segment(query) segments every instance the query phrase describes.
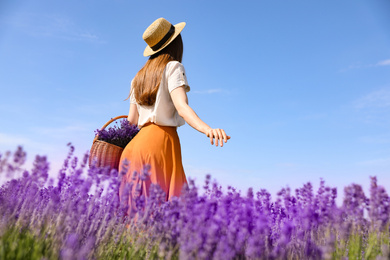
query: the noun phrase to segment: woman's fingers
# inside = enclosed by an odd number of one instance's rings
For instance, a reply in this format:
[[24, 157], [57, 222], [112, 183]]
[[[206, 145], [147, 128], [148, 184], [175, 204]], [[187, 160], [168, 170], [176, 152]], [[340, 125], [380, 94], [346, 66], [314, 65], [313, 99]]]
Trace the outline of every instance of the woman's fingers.
[[215, 137], [214, 135], [215, 139], [215, 145], [218, 146], [219, 144], [219, 129], [215, 129], [214, 131], [215, 133]]
[[219, 142], [221, 147], [223, 147], [223, 135], [222, 131], [224, 130], [220, 129], [217, 129]]
[[224, 142], [226, 143], [228, 139], [226, 134], [224, 130], [222, 128], [222, 133]]
[[209, 129], [206, 134], [206, 136], [210, 138], [210, 141], [211, 145], [214, 145], [214, 141], [216, 146], [220, 145], [222, 148], [224, 142], [226, 143], [231, 137], [227, 135], [223, 129]]
[[209, 139], [210, 137], [210, 142], [212, 146], [213, 144], [213, 139], [214, 137], [213, 133], [213, 129], [210, 129], [209, 133], [208, 134]]
[[222, 148], [224, 142], [226, 143], [231, 137], [226, 135], [225, 131], [222, 129], [211, 129], [207, 132], [206, 136], [210, 138], [210, 141], [211, 145], [214, 145], [214, 141], [216, 146], [220, 145]]
[[[220, 137], [219, 136], [219, 129], [212, 129], [213, 142], [212, 145], [214, 142], [215, 141], [215, 145], [218, 146], [219, 144]], [[214, 139], [215, 137], [215, 140]]]

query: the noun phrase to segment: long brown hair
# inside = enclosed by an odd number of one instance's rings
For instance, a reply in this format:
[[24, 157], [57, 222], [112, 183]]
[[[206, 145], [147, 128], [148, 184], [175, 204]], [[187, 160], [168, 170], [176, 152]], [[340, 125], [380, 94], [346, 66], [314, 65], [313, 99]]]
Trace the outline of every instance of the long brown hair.
[[151, 106], [155, 103], [156, 95], [160, 85], [162, 74], [167, 63], [171, 61], [177, 61], [182, 62], [183, 50], [183, 44], [182, 39], [180, 33], [169, 45], [162, 50], [155, 54], [150, 57], [143, 67], [136, 75], [133, 81], [132, 90], [134, 93], [136, 101], [140, 105]]

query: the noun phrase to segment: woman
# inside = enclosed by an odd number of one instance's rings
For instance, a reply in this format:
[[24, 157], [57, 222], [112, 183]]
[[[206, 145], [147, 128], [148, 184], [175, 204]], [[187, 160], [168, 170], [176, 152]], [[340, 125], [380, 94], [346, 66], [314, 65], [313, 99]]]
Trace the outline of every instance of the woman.
[[[221, 146], [230, 138], [223, 129], [213, 129], [200, 119], [188, 104], [186, 92], [190, 90], [182, 63], [183, 45], [180, 33], [186, 24], [180, 23], [174, 26], [163, 18], [159, 18], [150, 25], [143, 34], [143, 38], [148, 45], [144, 52], [144, 56], [150, 56], [143, 68], [137, 73], [131, 84], [130, 99], [130, 109], [128, 117], [128, 121], [133, 124], [138, 124], [140, 131], [136, 136], [125, 148], [122, 154], [119, 169], [126, 165], [127, 160], [129, 163], [127, 173], [123, 177], [120, 189], [120, 198], [124, 192], [126, 184], [131, 182], [135, 184], [132, 191], [134, 193], [138, 184], [138, 192], [148, 198], [150, 183], [159, 184], [166, 194], [166, 201], [175, 196], [180, 196], [183, 185], [187, 182], [182, 163], [180, 144], [176, 129], [186, 122], [195, 129], [209, 137], [212, 145]], [[142, 174], [134, 175], [134, 171], [140, 173], [145, 165], [150, 165], [149, 178], [142, 178]], [[135, 207], [130, 195], [129, 202], [130, 210]]]

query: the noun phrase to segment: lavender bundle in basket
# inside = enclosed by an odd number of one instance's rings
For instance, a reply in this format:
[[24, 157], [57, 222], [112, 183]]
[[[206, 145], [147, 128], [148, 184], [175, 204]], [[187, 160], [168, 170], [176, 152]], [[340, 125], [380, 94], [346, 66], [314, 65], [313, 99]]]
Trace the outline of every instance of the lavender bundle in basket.
[[128, 120], [124, 119], [120, 121], [120, 125], [118, 128], [117, 123], [112, 127], [110, 127], [106, 129], [101, 130], [97, 129], [94, 133], [98, 135], [98, 140], [104, 141], [111, 144], [116, 145], [123, 148], [133, 139], [138, 132], [139, 130], [137, 126], [135, 125], [130, 124]]

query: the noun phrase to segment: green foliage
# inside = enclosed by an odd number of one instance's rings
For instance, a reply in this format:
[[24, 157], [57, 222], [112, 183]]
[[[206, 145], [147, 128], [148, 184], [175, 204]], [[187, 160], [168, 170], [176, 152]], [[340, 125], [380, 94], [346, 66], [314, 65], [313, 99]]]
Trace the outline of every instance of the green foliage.
[[354, 234], [351, 234], [348, 245], [348, 259], [354, 259], [358, 260], [362, 259], [362, 236], [356, 233], [352, 233]]
[[[147, 238], [151, 235], [144, 231], [136, 232], [132, 230], [119, 227], [104, 236], [100, 244], [94, 250], [92, 257], [95, 259], [179, 259], [179, 249], [172, 250], [172, 254], [168, 256], [160, 254], [159, 249], [162, 245], [161, 241], [153, 242]], [[45, 258], [46, 259], [59, 259], [59, 254], [60, 246], [56, 241], [54, 232], [50, 232], [46, 227], [42, 227], [40, 234], [34, 234], [31, 230], [15, 226], [11, 226], [2, 233], [0, 239], [0, 259], [9, 259], [32, 260]], [[331, 255], [323, 255], [324, 259], [342, 259], [348, 257], [348, 259], [389, 259], [390, 255], [389, 251], [390, 245], [389, 228], [388, 226], [380, 231], [376, 229], [371, 231], [365, 239], [359, 232], [352, 232], [346, 240], [337, 238], [331, 248]], [[324, 232], [324, 236], [333, 236], [341, 238], [337, 231], [330, 228]]]
[[374, 259], [390, 259], [390, 250], [389, 252], [390, 245], [389, 226], [388, 226], [380, 230], [378, 229], [374, 229], [364, 236], [362, 232], [357, 232], [357, 228], [355, 227], [356, 230], [352, 231], [348, 238], [346, 239], [341, 238], [340, 234], [337, 235], [339, 239], [336, 239], [334, 243], [333, 253], [331, 259], [342, 259], [346, 258], [351, 259], [363, 259], [367, 260]]
[[[165, 257], [159, 255], [159, 243], [151, 243], [146, 232], [142, 231], [137, 233], [128, 229], [124, 232], [116, 232], [109, 240], [104, 241], [96, 248], [94, 256], [97, 259], [165, 259]], [[168, 259], [178, 259], [178, 256], [173, 256]]]
[[53, 241], [52, 237], [48, 235], [43, 233], [35, 234], [30, 230], [23, 228], [12, 226], [6, 230], [1, 234], [0, 241], [0, 259], [30, 260], [37, 259], [42, 259], [43, 257], [47, 259], [58, 259], [59, 257], [57, 248], [53, 246]]
[[364, 259], [377, 259], [377, 256], [382, 256], [384, 260], [385, 259], [390, 259], [390, 254], [389, 250], [390, 246], [389, 229], [389, 225], [386, 225], [388, 226], [384, 228], [382, 232], [378, 230], [374, 230], [369, 234], [366, 248], [365, 249]]

